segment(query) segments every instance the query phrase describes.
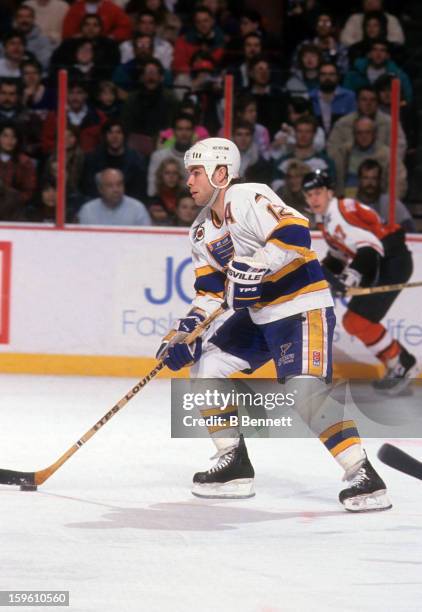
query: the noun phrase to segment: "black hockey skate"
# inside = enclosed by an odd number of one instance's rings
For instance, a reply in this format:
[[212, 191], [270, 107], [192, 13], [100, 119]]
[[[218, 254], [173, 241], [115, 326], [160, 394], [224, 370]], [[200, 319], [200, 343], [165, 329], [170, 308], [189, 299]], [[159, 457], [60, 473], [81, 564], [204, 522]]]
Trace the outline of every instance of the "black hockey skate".
[[339, 495], [339, 500], [344, 506], [346, 510], [353, 512], [361, 512], [378, 511], [390, 509], [392, 505], [386, 493], [386, 486], [384, 482], [375, 470], [367, 458], [363, 462], [356, 472], [351, 476], [349, 487], [341, 491]]
[[196, 473], [193, 478], [193, 483], [192, 492], [195, 496], [207, 498], [247, 498], [255, 496], [254, 487], [254, 469], [250, 461], [245, 443], [242, 435], [240, 435], [238, 446], [229, 449], [224, 454], [220, 456], [217, 463], [208, 471]]
[[392, 367], [388, 368], [385, 376], [381, 379], [373, 382], [374, 389], [383, 393], [393, 396], [397, 395], [407, 387], [410, 383], [412, 378], [416, 377], [419, 371], [416, 359], [413, 355], [409, 353], [406, 349], [402, 348], [396, 364]]

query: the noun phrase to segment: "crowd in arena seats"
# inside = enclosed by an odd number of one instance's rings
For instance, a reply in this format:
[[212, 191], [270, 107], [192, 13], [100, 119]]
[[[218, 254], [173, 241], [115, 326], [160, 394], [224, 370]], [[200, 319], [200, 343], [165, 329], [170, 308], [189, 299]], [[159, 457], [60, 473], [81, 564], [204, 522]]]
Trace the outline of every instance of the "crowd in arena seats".
[[54, 222], [57, 197], [57, 95], [59, 70], [68, 70], [66, 150], [66, 222], [119, 225], [190, 225], [198, 212], [185, 187], [184, 153], [195, 141], [223, 133], [225, 74], [233, 74], [234, 94], [232, 138], [241, 152], [241, 174], [246, 180], [267, 183], [287, 202], [311, 218], [301, 188], [302, 177], [311, 169], [323, 168], [331, 175], [337, 197], [354, 197], [374, 208], [387, 220], [391, 125], [391, 80], [398, 77], [401, 87], [397, 172], [397, 222], [410, 232], [417, 230], [422, 162], [422, 78], [420, 71], [422, 44], [416, 25], [422, 26], [422, 13], [417, 0], [354, 0], [344, 4], [329, 0], [283, 0], [278, 22], [271, 22], [266, 11], [257, 12], [256, 3], [240, 0], [6, 0], [0, 8], [0, 221]]

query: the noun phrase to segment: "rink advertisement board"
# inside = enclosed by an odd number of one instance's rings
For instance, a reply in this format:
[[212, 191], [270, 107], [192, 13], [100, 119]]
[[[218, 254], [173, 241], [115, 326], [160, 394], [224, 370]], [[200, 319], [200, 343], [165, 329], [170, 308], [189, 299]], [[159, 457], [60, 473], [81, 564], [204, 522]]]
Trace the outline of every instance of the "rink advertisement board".
[[[193, 293], [193, 274], [187, 230], [177, 228], [111, 230], [69, 227], [61, 231], [47, 225], [39, 227], [0, 227], [0, 281], [1, 285], [0, 336], [0, 371], [9, 371], [139, 376], [154, 366], [154, 355], [160, 340], [176, 319], [187, 312]], [[383, 321], [394, 335], [422, 360], [422, 313], [418, 304], [422, 304], [422, 288], [404, 290]], [[372, 375], [376, 363], [359, 341], [350, 338], [340, 324], [346, 303], [336, 299], [335, 363], [345, 375], [358, 376]], [[414, 256], [414, 273], [411, 281], [422, 280], [422, 237], [413, 236], [407, 241]], [[319, 233], [313, 233], [313, 247], [322, 256], [327, 248]], [[272, 375], [272, 367], [259, 371], [259, 376]]]

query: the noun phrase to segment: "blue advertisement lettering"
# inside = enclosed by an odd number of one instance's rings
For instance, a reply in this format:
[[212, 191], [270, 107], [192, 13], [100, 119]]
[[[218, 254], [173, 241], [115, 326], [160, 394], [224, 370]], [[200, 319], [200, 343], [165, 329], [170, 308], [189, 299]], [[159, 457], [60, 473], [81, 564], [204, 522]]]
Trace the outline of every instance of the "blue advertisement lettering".
[[189, 258], [184, 259], [175, 270], [175, 266], [173, 257], [167, 257], [165, 263], [165, 269], [164, 292], [161, 292], [161, 297], [153, 294], [153, 290], [149, 287], [145, 287], [144, 294], [147, 301], [153, 304], [166, 304], [172, 299], [174, 290], [181, 300], [188, 304], [192, 302], [192, 297], [188, 295], [183, 288], [182, 279], [183, 274], [186, 268], [191, 265], [193, 259]]

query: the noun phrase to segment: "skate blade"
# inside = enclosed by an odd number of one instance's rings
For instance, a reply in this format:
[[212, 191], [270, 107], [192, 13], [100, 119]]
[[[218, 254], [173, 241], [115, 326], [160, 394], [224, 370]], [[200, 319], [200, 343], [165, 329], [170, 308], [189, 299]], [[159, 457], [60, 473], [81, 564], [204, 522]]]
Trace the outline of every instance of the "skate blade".
[[393, 387], [389, 388], [379, 388], [375, 386], [374, 387], [378, 393], [392, 397], [395, 397], [403, 393], [408, 387], [411, 383], [413, 379], [417, 378], [421, 371], [421, 369], [417, 364], [414, 367], [410, 369], [406, 376], [402, 379], [398, 379], [398, 381]]
[[239, 479], [221, 483], [194, 483], [191, 491], [194, 496], [204, 498], [213, 499], [217, 498], [226, 499], [244, 499], [253, 497], [255, 495], [253, 479]]
[[356, 513], [363, 512], [384, 511], [392, 508], [392, 504], [387, 495], [385, 489], [368, 495], [361, 495], [344, 500], [343, 505], [347, 511]]

